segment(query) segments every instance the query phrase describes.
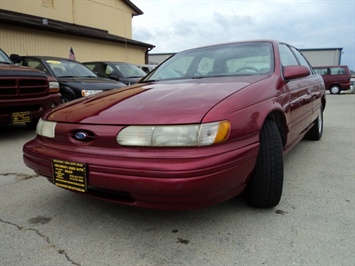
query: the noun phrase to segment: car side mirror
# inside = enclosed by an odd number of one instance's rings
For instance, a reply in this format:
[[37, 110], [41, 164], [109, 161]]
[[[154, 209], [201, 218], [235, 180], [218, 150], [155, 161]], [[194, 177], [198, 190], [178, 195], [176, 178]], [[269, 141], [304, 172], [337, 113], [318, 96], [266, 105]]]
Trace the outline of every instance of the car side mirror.
[[11, 53], [10, 58], [14, 63], [20, 63], [21, 61], [21, 56], [20, 56], [17, 54], [12, 54]]
[[285, 66], [283, 69], [283, 75], [285, 80], [289, 80], [294, 79], [306, 77], [310, 75], [310, 71], [307, 67], [303, 66], [296, 65], [292, 65], [290, 66]]
[[120, 81], [120, 79], [117, 74], [113, 72], [113, 73], [109, 75], [109, 78], [112, 79], [119, 81]]

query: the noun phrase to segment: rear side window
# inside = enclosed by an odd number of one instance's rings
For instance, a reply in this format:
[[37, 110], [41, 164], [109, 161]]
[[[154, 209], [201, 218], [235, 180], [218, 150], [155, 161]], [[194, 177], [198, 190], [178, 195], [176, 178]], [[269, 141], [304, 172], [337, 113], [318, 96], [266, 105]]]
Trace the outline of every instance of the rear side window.
[[346, 75], [347, 73], [346, 69], [344, 67], [340, 66], [335, 66], [333, 67], [315, 67], [314, 70], [316, 73], [324, 76], [325, 75]]
[[342, 75], [346, 74], [346, 72], [344, 68], [340, 67], [334, 67], [330, 68], [330, 75]]
[[328, 71], [327, 67], [324, 67], [320, 68], [314, 68], [315, 73], [316, 73], [320, 75], [327, 75]]

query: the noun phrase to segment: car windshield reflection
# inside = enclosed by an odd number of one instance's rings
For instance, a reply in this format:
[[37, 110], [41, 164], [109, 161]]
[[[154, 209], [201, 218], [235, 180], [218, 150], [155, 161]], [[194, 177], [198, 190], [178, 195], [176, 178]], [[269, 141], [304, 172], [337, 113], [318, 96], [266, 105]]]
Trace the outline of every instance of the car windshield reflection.
[[84, 66], [74, 61], [58, 60], [48, 60], [46, 61], [54, 73], [57, 78], [72, 77], [97, 77], [94, 73]]

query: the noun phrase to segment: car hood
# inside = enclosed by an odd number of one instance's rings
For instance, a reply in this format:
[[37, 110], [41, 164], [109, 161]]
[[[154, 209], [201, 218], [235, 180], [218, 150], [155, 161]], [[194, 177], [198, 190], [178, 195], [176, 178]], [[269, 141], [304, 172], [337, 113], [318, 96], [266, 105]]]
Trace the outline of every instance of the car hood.
[[211, 79], [149, 83], [139, 84], [119, 90], [106, 92], [74, 101], [56, 109], [50, 113], [48, 113], [46, 118], [53, 121], [75, 123], [79, 122], [83, 123], [113, 125], [176, 124], [195, 123], [199, 123], [210, 109], [225, 98], [245, 87], [266, 77], [259, 76], [251, 78], [231, 78], [222, 80], [215, 78]]
[[14, 76], [19, 76], [24, 77], [28, 76], [35, 77], [46, 77], [46, 74], [44, 73], [29, 67], [17, 66], [18, 65], [4, 64], [0, 63], [0, 76], [7, 76], [5, 77]]
[[135, 84], [140, 81], [143, 77], [131, 77], [127, 78], [127, 82], [130, 86], [131, 85]]
[[62, 87], [63, 85], [75, 88], [93, 90], [106, 90], [116, 88], [120, 88], [126, 86], [126, 85], [120, 82], [114, 81], [115, 80], [96, 78], [95, 77], [89, 78], [82, 78], [78, 77], [74, 78], [63, 78], [59, 77], [57, 79]]

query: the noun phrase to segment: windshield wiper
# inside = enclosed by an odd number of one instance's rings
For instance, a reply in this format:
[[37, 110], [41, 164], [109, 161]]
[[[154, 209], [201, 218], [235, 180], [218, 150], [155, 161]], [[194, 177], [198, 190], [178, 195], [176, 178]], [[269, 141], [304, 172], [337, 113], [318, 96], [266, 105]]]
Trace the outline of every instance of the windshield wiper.
[[144, 83], [153, 82], [158, 82], [162, 80], [142, 80], [138, 82], [140, 83]]

